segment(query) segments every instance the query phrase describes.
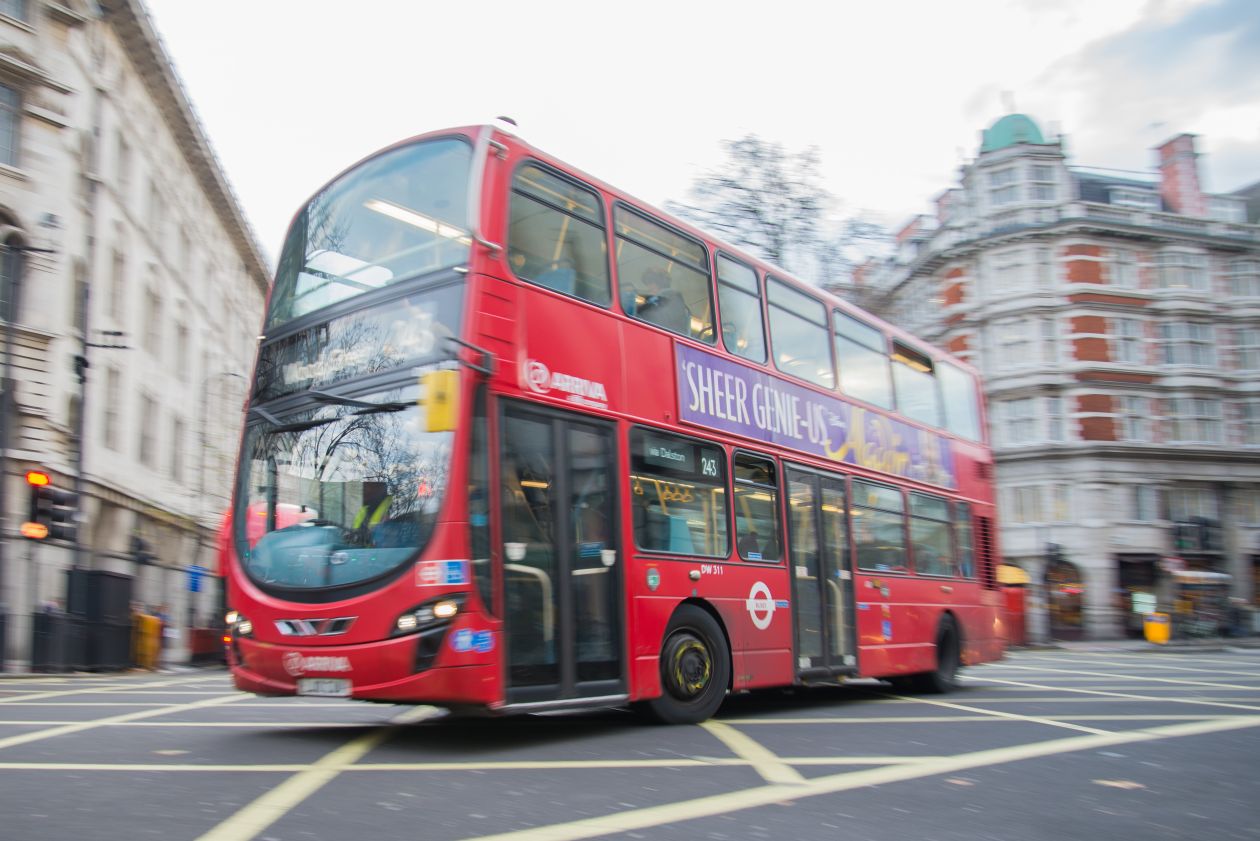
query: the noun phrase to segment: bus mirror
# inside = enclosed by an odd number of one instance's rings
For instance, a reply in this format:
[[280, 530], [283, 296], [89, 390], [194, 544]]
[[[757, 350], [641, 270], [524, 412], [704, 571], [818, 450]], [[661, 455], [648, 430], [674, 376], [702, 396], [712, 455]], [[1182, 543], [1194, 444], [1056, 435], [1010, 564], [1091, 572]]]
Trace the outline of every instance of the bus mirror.
[[420, 378], [421, 387], [419, 401], [420, 406], [425, 409], [425, 430], [431, 432], [451, 431], [455, 428], [458, 417], [458, 370], [445, 369], [426, 372]]

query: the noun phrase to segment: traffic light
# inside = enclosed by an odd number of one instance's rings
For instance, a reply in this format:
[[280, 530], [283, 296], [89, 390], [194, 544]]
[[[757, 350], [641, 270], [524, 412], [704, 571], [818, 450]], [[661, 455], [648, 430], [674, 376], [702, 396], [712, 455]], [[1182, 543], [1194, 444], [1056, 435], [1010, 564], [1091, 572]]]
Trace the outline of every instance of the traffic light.
[[23, 536], [35, 540], [53, 539], [74, 541], [76, 537], [77, 496], [73, 492], [53, 487], [49, 473], [37, 470], [27, 471], [26, 478], [30, 493], [29, 519], [21, 525], [20, 531]]

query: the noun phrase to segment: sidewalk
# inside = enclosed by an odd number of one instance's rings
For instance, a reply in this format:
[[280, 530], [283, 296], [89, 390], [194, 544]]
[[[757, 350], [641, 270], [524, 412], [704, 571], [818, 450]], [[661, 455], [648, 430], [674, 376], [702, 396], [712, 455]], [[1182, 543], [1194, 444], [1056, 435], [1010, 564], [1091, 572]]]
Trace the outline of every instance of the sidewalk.
[[1082, 652], [1102, 652], [1195, 653], [1247, 649], [1260, 650], [1260, 636], [1226, 637], [1185, 640], [1171, 640], [1166, 644], [1158, 644], [1139, 639], [1090, 640], [1084, 641], [1059, 641], [1021, 646], [1011, 646], [1009, 650], [1016, 651], [1060, 650]]
[[115, 677], [140, 675], [163, 676], [215, 671], [216, 670], [226, 672], [226, 666], [222, 664], [192, 665], [187, 664], [172, 664], [157, 670], [134, 668], [119, 670], [53, 672], [7, 671], [0, 672], [0, 682], [11, 680], [51, 680], [94, 677]]

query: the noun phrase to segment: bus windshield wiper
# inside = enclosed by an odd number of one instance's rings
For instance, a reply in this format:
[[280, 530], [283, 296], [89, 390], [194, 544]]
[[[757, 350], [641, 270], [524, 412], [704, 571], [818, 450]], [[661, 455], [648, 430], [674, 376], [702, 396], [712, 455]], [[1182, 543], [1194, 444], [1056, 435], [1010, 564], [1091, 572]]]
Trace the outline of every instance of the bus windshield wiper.
[[320, 402], [359, 408], [361, 410], [352, 414], [368, 414], [380, 412], [387, 412], [400, 411], [411, 407], [414, 403], [405, 401], [377, 403], [339, 396], [328, 392], [316, 389], [312, 389], [306, 392]]
[[288, 423], [281, 422], [276, 416], [262, 408], [254, 406], [250, 408], [249, 413], [258, 416], [271, 426], [273, 432], [290, 432], [301, 431], [332, 422], [338, 418], [324, 418]]

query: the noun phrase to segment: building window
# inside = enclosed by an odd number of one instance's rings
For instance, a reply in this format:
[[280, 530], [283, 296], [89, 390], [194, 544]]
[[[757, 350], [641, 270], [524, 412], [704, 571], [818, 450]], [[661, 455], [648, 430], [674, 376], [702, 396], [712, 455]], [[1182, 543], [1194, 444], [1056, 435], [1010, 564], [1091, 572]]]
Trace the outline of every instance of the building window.
[[[1236, 500], [1237, 522], [1253, 526], [1260, 525], [1260, 489], [1254, 488], [1239, 488], [1236, 492]], [[1260, 579], [1255, 583], [1260, 584]]]
[[189, 334], [187, 326], [182, 323], [177, 323], [175, 330], [175, 371], [181, 375], [187, 372]]
[[1172, 488], [1167, 491], [1168, 519], [1174, 522], [1187, 522], [1196, 516], [1219, 521], [1219, 510], [1215, 494], [1207, 488], [1182, 487], [1184, 488]]
[[21, 287], [25, 262], [22, 241], [16, 236], [10, 236], [0, 249], [0, 318], [7, 322], [15, 322], [20, 315], [17, 296]]
[[1070, 499], [1071, 486], [1064, 484], [1052, 484], [1049, 489], [1050, 514], [1049, 521], [1056, 523], [1065, 523], [1072, 522]]
[[121, 325], [123, 316], [126, 284], [126, 266], [124, 253], [116, 245], [112, 253], [108, 308], [109, 315], [117, 324]]
[[1129, 318], [1113, 318], [1112, 323], [1112, 357], [1114, 362], [1130, 364], [1144, 365], [1146, 361], [1143, 351], [1143, 326], [1140, 320]]
[[183, 482], [184, 466], [183, 462], [185, 449], [184, 445], [185, 431], [183, 418], [175, 417], [172, 424], [172, 436], [170, 452], [170, 472], [173, 479], [177, 482]]
[[16, 90], [4, 85], [0, 85], [0, 163], [16, 167], [19, 162], [19, 151], [21, 100], [20, 96]]
[[1152, 522], [1160, 520], [1160, 489], [1149, 485], [1141, 485], [1133, 487], [1131, 517], [1135, 521], [1144, 522]]
[[1215, 364], [1215, 358], [1212, 326], [1205, 323], [1187, 322], [1173, 322], [1160, 325], [1164, 364], [1170, 365], [1209, 367]]
[[139, 434], [137, 456], [140, 463], [151, 468], [155, 467], [157, 458], [155, 436], [155, 428], [157, 409], [157, 402], [148, 395], [141, 395], [140, 400]]
[[1029, 524], [1043, 522], [1042, 505], [1042, 489], [1040, 485], [1017, 486], [1010, 489], [1011, 510], [1013, 522], [1017, 524]]
[[995, 346], [997, 353], [997, 368], [1004, 370], [1018, 369], [1031, 366], [1035, 363], [1034, 352], [1036, 336], [1028, 319], [1019, 318], [1000, 322], [994, 325], [995, 339]]
[[1240, 404], [1241, 443], [1248, 447], [1260, 447], [1260, 400], [1247, 400]]
[[1205, 254], [1182, 251], [1166, 251], [1156, 255], [1158, 285], [1160, 289], [1171, 290], [1189, 290], [1205, 292], [1209, 291], [1209, 280], [1207, 268], [1207, 258]]
[[991, 294], [1004, 294], [1023, 291], [1029, 288], [1031, 276], [1030, 258], [1026, 249], [1016, 248], [993, 253], [990, 264]]
[[1234, 330], [1235, 346], [1235, 369], [1243, 371], [1260, 370], [1260, 327], [1239, 327]]
[[1222, 413], [1221, 404], [1218, 399], [1201, 398], [1172, 398], [1168, 401], [1168, 417], [1169, 443], [1203, 443], [1216, 444], [1222, 442]]
[[1019, 176], [1016, 166], [1010, 166], [989, 173], [988, 179], [989, 185], [989, 205], [995, 207], [1019, 201]]
[[1230, 294], [1237, 297], [1260, 297], [1260, 261], [1248, 259], [1232, 260], [1229, 269]]
[[1057, 200], [1057, 187], [1054, 167], [1050, 165], [1037, 164], [1030, 166], [1030, 199], [1035, 202], [1051, 202]]
[[145, 311], [146, 320], [144, 338], [144, 349], [155, 356], [160, 355], [161, 347], [161, 335], [162, 301], [156, 290], [151, 288], [146, 290]]
[[1036, 398], [1028, 397], [1001, 401], [994, 405], [998, 412], [1002, 443], [1010, 446], [1038, 441], [1037, 428]]
[[26, 0], [0, 0], [0, 14], [12, 18], [22, 21], [27, 21], [27, 5]]
[[116, 162], [115, 166], [118, 190], [122, 192], [129, 186], [131, 178], [132, 158], [130, 146], [120, 130], [116, 137]]
[[1058, 396], [1049, 396], [1045, 398], [1046, 404], [1045, 410], [1046, 422], [1046, 439], [1051, 442], [1062, 442], [1064, 438], [1064, 420], [1062, 408], [1063, 399]]
[[1152, 191], [1128, 188], [1113, 188], [1109, 191], [1110, 203], [1114, 205], [1133, 207], [1145, 210], [1160, 211], [1160, 200], [1158, 194]]
[[1145, 443], [1150, 441], [1150, 427], [1151, 407], [1149, 397], [1122, 396], [1118, 398], [1121, 413], [1120, 434], [1122, 441], [1133, 443]]
[[117, 368], [108, 368], [106, 376], [106, 388], [103, 423], [103, 441], [106, 447], [115, 451], [119, 451], [119, 414], [121, 403], [121, 374]]
[[1117, 248], [1111, 250], [1110, 272], [1110, 282], [1112, 286], [1127, 289], [1136, 289], [1138, 285], [1138, 270], [1136, 253], [1130, 249]]

